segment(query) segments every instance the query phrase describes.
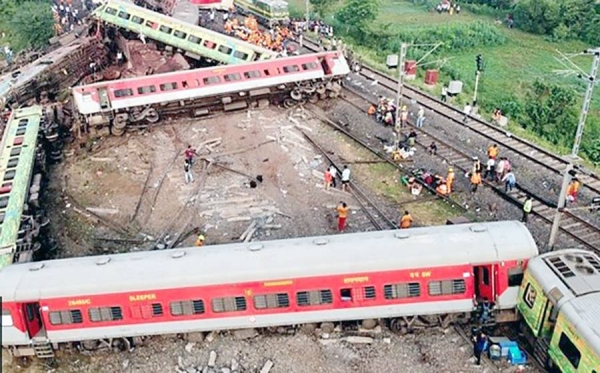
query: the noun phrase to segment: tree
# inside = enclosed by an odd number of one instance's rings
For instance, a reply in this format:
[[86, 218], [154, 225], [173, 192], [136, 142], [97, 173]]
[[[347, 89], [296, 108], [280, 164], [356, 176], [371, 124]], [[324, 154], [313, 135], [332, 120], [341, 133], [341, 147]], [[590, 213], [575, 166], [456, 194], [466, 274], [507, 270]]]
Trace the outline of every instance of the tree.
[[54, 34], [54, 18], [49, 2], [43, 2], [30, 1], [23, 2], [16, 6], [11, 18], [8, 22], [10, 26], [11, 41], [11, 45], [14, 50], [18, 50], [30, 47], [36, 48], [40, 48], [47, 45], [48, 41]]
[[346, 26], [347, 30], [352, 33], [355, 37], [362, 41], [369, 24], [377, 18], [379, 6], [379, 0], [346, 0], [344, 6], [336, 13], [336, 17], [340, 22]]
[[313, 8], [315, 13], [316, 13], [322, 18], [324, 17], [324, 13], [334, 4], [338, 1], [336, 0], [310, 0], [310, 4], [311, 4]]

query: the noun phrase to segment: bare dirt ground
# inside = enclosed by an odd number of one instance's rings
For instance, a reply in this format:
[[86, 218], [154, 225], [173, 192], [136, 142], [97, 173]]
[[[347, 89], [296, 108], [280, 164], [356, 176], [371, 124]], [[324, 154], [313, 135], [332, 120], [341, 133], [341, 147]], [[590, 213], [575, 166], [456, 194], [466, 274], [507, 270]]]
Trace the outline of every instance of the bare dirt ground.
[[[252, 241], [314, 235], [337, 234], [333, 207], [342, 200], [351, 205], [348, 232], [374, 230], [373, 226], [350, 195], [337, 189], [324, 191], [321, 175], [328, 165], [323, 156], [303, 138], [302, 130], [326, 149], [336, 163], [349, 165], [354, 179], [381, 208], [390, 219], [396, 220], [405, 209], [409, 209], [417, 225], [443, 224], [446, 219], [460, 214], [444, 204], [428, 200], [426, 195], [415, 197], [399, 184], [399, 171], [386, 165], [356, 163], [376, 159], [373, 155], [361, 149], [303, 110], [266, 109], [216, 117], [211, 119], [174, 121], [141, 133], [119, 138], [111, 137], [93, 145], [91, 154], [74, 148], [67, 150], [66, 160], [54, 170], [52, 181], [48, 188], [52, 234], [56, 239], [55, 258], [152, 249], [159, 240], [168, 246], [196, 226], [205, 233], [208, 245], [237, 241], [253, 220], [259, 228], [252, 236]], [[229, 334], [218, 335], [214, 340], [191, 345], [174, 337], [152, 337], [146, 345], [129, 352], [59, 352], [56, 366], [50, 367], [42, 363], [26, 364], [3, 357], [3, 371], [32, 373], [43, 372], [231, 372], [231, 358], [240, 364], [240, 372], [258, 372], [269, 359], [275, 364], [270, 373], [291, 372], [477, 372], [496, 371], [490, 367], [475, 367], [470, 359], [471, 345], [463, 341], [454, 330], [431, 330], [401, 337], [393, 335], [384, 329], [370, 344], [352, 344], [335, 336], [325, 340], [303, 334], [285, 335], [260, 335], [250, 340], [240, 340]], [[195, 183], [184, 184], [183, 151], [189, 143], [199, 152], [194, 166]], [[213, 349], [218, 354], [216, 370], [203, 370]], [[260, 175], [264, 180], [254, 188], [249, 187], [250, 179]], [[190, 235], [179, 244], [188, 247], [194, 244], [195, 235]], [[106, 239], [129, 240], [116, 243]]]

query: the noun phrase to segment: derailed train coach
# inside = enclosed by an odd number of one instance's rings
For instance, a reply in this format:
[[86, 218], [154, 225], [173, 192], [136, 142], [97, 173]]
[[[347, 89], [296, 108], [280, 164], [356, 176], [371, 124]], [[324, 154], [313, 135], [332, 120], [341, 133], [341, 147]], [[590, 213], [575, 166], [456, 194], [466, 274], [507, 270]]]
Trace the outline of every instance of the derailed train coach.
[[[80, 342], [82, 347], [88, 349], [117, 344], [130, 346], [146, 336], [179, 333], [189, 336], [206, 331], [293, 325], [310, 328], [320, 325], [322, 330], [332, 332], [336, 322], [355, 320], [372, 329], [380, 319], [397, 332], [404, 333], [415, 328], [440, 325], [445, 326], [469, 316], [479, 302], [486, 300], [494, 305], [498, 320], [516, 320], [515, 309], [520, 280], [528, 261], [539, 253], [534, 240], [524, 224], [511, 221], [416, 228], [406, 231], [383, 231], [249, 243], [239, 243], [192, 248], [64, 259], [11, 266], [0, 272], [0, 294], [4, 295], [2, 315], [3, 346], [16, 356], [53, 357], [53, 351], [63, 343]], [[441, 241], [446, 243], [443, 251], [438, 249]]]

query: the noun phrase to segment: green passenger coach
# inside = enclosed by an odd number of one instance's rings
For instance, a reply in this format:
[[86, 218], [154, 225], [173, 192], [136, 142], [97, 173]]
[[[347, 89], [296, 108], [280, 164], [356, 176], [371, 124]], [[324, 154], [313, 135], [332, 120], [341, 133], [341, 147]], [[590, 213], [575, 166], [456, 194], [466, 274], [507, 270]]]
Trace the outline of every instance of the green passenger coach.
[[169, 46], [185, 51], [188, 57], [198, 59], [203, 58], [213, 60], [225, 64], [238, 64], [275, 58], [277, 54], [272, 51], [220, 33], [187, 23], [135, 5], [122, 0], [109, 0], [94, 11], [95, 16], [104, 22], [154, 40]]
[[520, 288], [517, 307], [528, 330], [527, 334], [534, 348], [534, 356], [551, 369], [566, 373], [600, 373], [600, 257], [596, 254], [582, 250], [563, 250], [540, 255], [530, 261]]

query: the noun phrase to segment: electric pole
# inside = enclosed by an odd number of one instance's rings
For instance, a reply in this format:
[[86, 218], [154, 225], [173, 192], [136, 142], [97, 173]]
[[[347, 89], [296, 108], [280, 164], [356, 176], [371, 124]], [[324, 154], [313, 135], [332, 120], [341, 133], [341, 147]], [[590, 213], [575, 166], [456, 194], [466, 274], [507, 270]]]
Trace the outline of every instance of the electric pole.
[[305, 4], [306, 8], [306, 25], [305, 27], [306, 31], [309, 31], [309, 21], [310, 17], [309, 6], [310, 1], [308, 0], [306, 0]]
[[479, 85], [479, 81], [481, 73], [483, 70], [483, 58], [481, 54], [476, 55], [476, 75], [474, 93], [472, 105], [472, 112], [474, 112], [477, 104], [477, 97]]
[[[584, 129], [586, 119], [588, 114], [594, 88], [600, 64], [600, 48], [586, 50], [579, 55], [593, 55], [593, 61], [591, 71], [589, 75], [585, 73], [581, 72], [580, 76], [585, 78], [588, 82], [587, 89], [584, 98], [572, 151], [568, 160], [569, 162], [565, 170], [556, 212], [551, 230], [548, 247], [551, 251], [554, 247], [561, 222], [562, 213], [566, 200], [566, 192], [572, 178], [571, 173], [574, 167], [574, 163], [578, 157], [579, 149]], [[566, 58], [571, 67], [581, 71], [579, 68]]]
[[398, 84], [396, 102], [395, 129], [396, 137], [396, 149], [400, 148], [399, 147], [401, 132], [401, 128], [400, 113], [402, 101], [402, 95], [404, 80], [406, 74], [405, 67], [405, 62], [408, 45], [407, 43], [401, 43], [399, 56], [398, 63]]

